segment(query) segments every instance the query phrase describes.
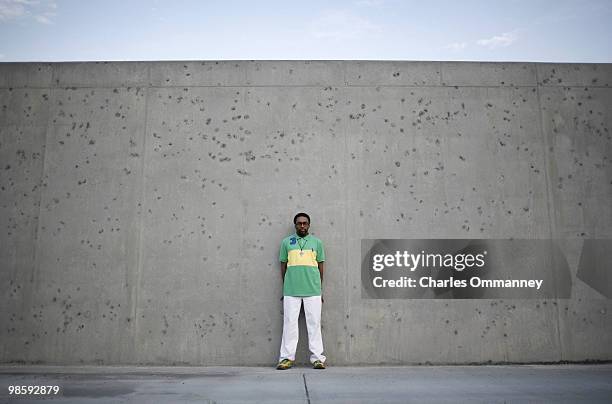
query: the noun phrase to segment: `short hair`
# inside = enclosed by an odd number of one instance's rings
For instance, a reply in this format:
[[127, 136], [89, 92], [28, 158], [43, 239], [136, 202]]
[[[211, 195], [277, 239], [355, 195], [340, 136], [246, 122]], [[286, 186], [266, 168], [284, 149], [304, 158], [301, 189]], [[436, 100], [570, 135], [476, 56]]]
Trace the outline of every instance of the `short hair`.
[[308, 214], [301, 212], [297, 214], [296, 214], [293, 221], [294, 223], [295, 224], [296, 224], [298, 217], [304, 217], [308, 219], [308, 223], [310, 224], [310, 218]]

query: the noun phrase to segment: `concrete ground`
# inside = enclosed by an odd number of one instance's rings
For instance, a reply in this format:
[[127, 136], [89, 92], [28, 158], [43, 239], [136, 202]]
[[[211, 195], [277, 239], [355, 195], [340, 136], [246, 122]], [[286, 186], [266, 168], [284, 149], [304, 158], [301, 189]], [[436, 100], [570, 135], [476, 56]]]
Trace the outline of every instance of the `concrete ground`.
[[325, 370], [315, 370], [301, 366], [285, 371], [261, 367], [166, 367], [66, 366], [0, 366], [1, 402], [38, 403], [42, 399], [23, 396], [17, 398], [8, 396], [8, 385], [58, 385], [61, 389], [60, 396], [48, 396], [45, 400], [66, 403], [239, 403], [245, 402], [320, 403], [485, 402], [490, 403], [523, 402], [612, 402], [612, 364], [582, 365], [567, 365], [465, 366], [343, 367], [331, 367]]

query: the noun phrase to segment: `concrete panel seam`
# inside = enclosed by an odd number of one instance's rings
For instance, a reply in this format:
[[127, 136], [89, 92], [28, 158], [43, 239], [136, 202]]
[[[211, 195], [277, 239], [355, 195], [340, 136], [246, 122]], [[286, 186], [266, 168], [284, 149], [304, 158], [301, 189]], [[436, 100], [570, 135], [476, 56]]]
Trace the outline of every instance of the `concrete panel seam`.
[[[240, 245], [241, 245], [239, 258], [241, 263], [238, 267], [239, 290], [241, 296], [246, 296], [242, 289], [244, 288], [243, 275], [243, 267], [242, 263], [246, 261], [247, 258], [246, 253], [244, 232], [239, 232], [240, 236]], [[243, 197], [245, 186], [245, 175], [240, 175], [240, 185], [239, 198], [243, 205], [243, 212], [241, 220], [241, 228], [245, 230], [248, 226], [247, 211], [247, 199]], [[239, 357], [244, 358], [245, 343], [247, 332], [247, 325], [245, 324], [244, 317], [242, 316], [242, 321], [238, 322], [240, 329], [238, 340], [239, 341], [238, 345]], [[246, 87], [242, 87], [242, 98], [243, 102], [242, 109], [246, 110], [247, 95]], [[247, 173], [247, 161], [244, 157], [241, 161], [241, 168], [243, 172]], [[240, 313], [243, 313], [243, 304], [244, 299], [237, 299]], [[245, 69], [245, 79], [247, 74], [247, 69]]]
[[[348, 141], [349, 137], [348, 128], [348, 120], [344, 119], [343, 124], [344, 148], [343, 158], [344, 162], [344, 174], [345, 178], [344, 183], [344, 201], [346, 207], [349, 203], [349, 191], [348, 186], [349, 180], [348, 176], [349, 155], [349, 150]], [[346, 313], [350, 319], [351, 311], [351, 294], [349, 286], [350, 279], [348, 267], [349, 257], [349, 247], [345, 242], [344, 251], [344, 262], [347, 267], [344, 271], [344, 278], [345, 290], [347, 290], [344, 300], [345, 310], [346, 314], [342, 315], [343, 320], [347, 323]], [[351, 342], [350, 333], [345, 333], [344, 337], [346, 342], [345, 355], [345, 361], [350, 364], [351, 350]], [[348, 222], [346, 212], [352, 210], [348, 209], [345, 209], [344, 224], [344, 234], [348, 234]]]
[[[140, 205], [138, 210], [139, 214], [138, 245], [136, 272], [135, 280], [133, 285], [131, 285], [132, 291], [132, 314], [134, 318], [134, 326], [133, 343], [134, 348], [138, 347], [137, 340], [139, 333], [139, 319], [138, 312], [140, 285], [142, 277], [143, 257], [143, 220], [146, 209], [145, 202], [146, 188], [146, 146], [148, 130], [148, 113], [150, 93], [150, 89], [146, 87], [145, 92], [144, 119], [144, 124], [141, 153], [141, 168], [140, 172], [141, 186]], [[147, 73], [150, 81], [150, 64]]]
[[606, 85], [602, 86], [586, 85], [548, 85], [538, 84], [540, 87], [545, 88], [554, 88], [575, 89], [589, 88], [598, 89], [612, 89], [612, 86], [608, 86]]
[[309, 404], [311, 403], [309, 395], [309, 393], [307, 385], [306, 378], [304, 373], [302, 373], [302, 376], [304, 384], [305, 391], [307, 402]]
[[[554, 207], [554, 200], [552, 192], [550, 177], [551, 173], [548, 171], [551, 169], [550, 162], [551, 163], [548, 137], [544, 129], [544, 121], [542, 107], [539, 79], [537, 66], [534, 65], [537, 86], [536, 87], [536, 91], [538, 107], [538, 124], [541, 138], [543, 143], [544, 155], [544, 163], [545, 167], [544, 172], [545, 184], [546, 188], [547, 210], [549, 225], [549, 236], [552, 240], [554, 233], [556, 236], [556, 228], [554, 219], [556, 218], [556, 211]], [[563, 356], [562, 339], [560, 333], [560, 316], [559, 305], [557, 304], [555, 309], [557, 313], [555, 325], [556, 327], [557, 345], [559, 352], [558, 360], [563, 360]]]

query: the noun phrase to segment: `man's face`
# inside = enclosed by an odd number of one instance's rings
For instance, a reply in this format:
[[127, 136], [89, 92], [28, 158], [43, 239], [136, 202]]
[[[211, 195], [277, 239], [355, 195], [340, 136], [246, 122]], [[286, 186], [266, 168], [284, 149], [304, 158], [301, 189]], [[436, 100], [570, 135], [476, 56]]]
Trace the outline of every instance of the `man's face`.
[[307, 235], [308, 234], [309, 226], [309, 222], [307, 218], [302, 216], [298, 217], [295, 224], [296, 232], [298, 236], [303, 237]]

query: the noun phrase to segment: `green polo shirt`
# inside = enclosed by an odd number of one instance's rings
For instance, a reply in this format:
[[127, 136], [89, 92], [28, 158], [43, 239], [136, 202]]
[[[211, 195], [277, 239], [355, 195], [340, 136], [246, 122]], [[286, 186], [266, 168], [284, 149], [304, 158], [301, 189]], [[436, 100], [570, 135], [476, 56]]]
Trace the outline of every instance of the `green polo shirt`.
[[325, 262], [325, 256], [323, 242], [319, 239], [309, 234], [302, 238], [294, 234], [284, 239], [281, 243], [279, 258], [280, 262], [287, 262], [287, 269], [284, 280], [283, 295], [300, 297], [317, 296], [321, 296], [321, 280], [317, 262]]

